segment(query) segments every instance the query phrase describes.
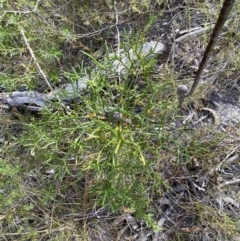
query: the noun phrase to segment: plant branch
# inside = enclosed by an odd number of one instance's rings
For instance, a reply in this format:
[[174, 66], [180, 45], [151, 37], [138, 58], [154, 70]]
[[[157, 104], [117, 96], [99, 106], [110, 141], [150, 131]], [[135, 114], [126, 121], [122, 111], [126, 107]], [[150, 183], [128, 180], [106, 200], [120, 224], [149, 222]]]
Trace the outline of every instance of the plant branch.
[[[116, 23], [117, 39], [117, 56], [119, 59], [120, 55], [120, 42], [121, 44], [120, 34], [118, 26], [119, 22], [119, 18], [117, 6], [117, 3], [118, 2], [114, 1], [114, 7], [115, 13]], [[120, 68], [118, 68], [118, 74], [119, 82], [121, 82], [121, 76], [120, 72], [121, 72]]]
[[226, 21], [235, 2], [235, 0], [225, 0], [222, 7], [217, 21], [215, 25], [214, 29], [212, 33], [206, 49], [204, 53], [203, 57], [201, 61], [193, 83], [189, 92], [185, 95], [183, 99], [181, 99], [181, 103], [179, 100], [179, 107], [181, 110], [184, 99], [191, 96], [195, 91], [200, 81], [201, 76], [206, 65], [210, 57], [210, 55], [213, 49], [216, 44], [217, 39]]
[[43, 78], [50, 89], [52, 92], [53, 90], [53, 89], [50, 84], [45, 74], [41, 68], [35, 55], [25, 35], [25, 33], [22, 27], [19, 27], [19, 28], [24, 40], [27, 47], [36, 65]]
[[191, 96], [194, 92], [196, 89], [198, 85], [203, 71], [210, 57], [211, 52], [216, 44], [217, 39], [220, 33], [223, 26], [227, 19], [234, 4], [235, 0], [225, 0], [222, 7], [217, 21], [214, 28], [207, 46], [195, 77], [194, 82], [189, 92], [186, 96], [187, 97]]

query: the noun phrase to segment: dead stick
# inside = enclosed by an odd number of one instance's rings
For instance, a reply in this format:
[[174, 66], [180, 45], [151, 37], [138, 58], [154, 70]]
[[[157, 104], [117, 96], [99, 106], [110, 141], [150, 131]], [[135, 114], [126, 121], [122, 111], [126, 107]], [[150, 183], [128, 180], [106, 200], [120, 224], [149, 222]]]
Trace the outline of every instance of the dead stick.
[[210, 57], [211, 52], [216, 44], [217, 39], [220, 33], [223, 26], [227, 19], [234, 4], [235, 0], [225, 0], [224, 2], [217, 21], [214, 28], [207, 46], [195, 77], [193, 85], [192, 85], [190, 90], [189, 93], [187, 93], [185, 97], [188, 97], [192, 95], [196, 89], [196, 88], [198, 85], [203, 71]]
[[24, 39], [25, 43], [26, 44], [29, 51], [39, 71], [43, 77], [46, 83], [52, 92], [53, 90], [45, 74], [42, 70], [34, 53], [25, 35], [24, 31], [22, 27], [19, 28], [22, 35]]

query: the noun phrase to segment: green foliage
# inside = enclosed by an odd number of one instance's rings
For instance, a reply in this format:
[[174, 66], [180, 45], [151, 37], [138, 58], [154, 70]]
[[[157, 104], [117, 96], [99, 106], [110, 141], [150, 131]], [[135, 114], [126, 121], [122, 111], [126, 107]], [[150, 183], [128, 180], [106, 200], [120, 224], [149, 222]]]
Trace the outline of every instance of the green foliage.
[[[121, 84], [110, 80], [108, 75], [95, 75], [90, 83], [89, 95], [81, 96], [81, 104], [74, 104], [71, 110], [60, 104], [55, 104], [49, 109], [44, 110], [41, 114], [41, 119], [32, 118], [30, 123], [25, 125], [25, 132], [19, 141], [29, 151], [35, 160], [41, 160], [39, 164], [55, 170], [55, 178], [62, 180], [66, 174], [71, 173], [74, 165], [82, 173], [79, 177], [92, 175], [90, 188], [88, 193], [96, 197], [95, 206], [107, 206], [117, 212], [124, 207], [134, 210], [139, 217], [143, 217], [149, 208], [149, 193], [153, 194], [158, 190], [168, 187], [162, 180], [160, 174], [153, 168], [155, 160], [162, 153], [164, 134], [160, 135], [154, 131], [152, 121], [158, 123], [155, 128], [163, 127], [169, 111], [170, 103], [162, 100], [162, 96], [158, 94], [166, 91], [163, 84], [154, 82], [149, 78], [149, 74], [155, 62], [148, 62], [143, 59], [139, 59], [143, 79], [148, 85], [140, 91], [125, 78]], [[108, 119], [105, 112], [110, 107], [110, 116], [117, 112], [123, 117], [116, 122], [113, 117]], [[108, 68], [105, 63], [94, 60], [103, 70]], [[78, 79], [74, 70], [72, 73], [65, 73], [69, 78]], [[139, 115], [134, 110], [140, 103], [142, 111]], [[154, 144], [161, 144], [156, 153]], [[155, 115], [156, 111], [162, 112], [161, 116]], [[156, 134], [155, 143], [153, 144], [152, 139]], [[70, 158], [74, 158], [75, 163], [70, 162]]]
[[18, 183], [21, 182], [20, 170], [21, 170], [19, 166], [14, 166], [10, 163], [4, 159], [0, 159], [0, 176], [1, 180], [0, 189], [1, 190], [0, 195], [0, 204], [1, 202], [0, 209], [0, 213], [4, 213], [8, 215], [12, 206], [16, 205], [21, 199], [24, 195]]
[[[221, 160], [222, 155], [214, 152], [219, 141], [203, 141], [207, 134], [202, 131], [193, 133], [184, 129], [176, 139], [172, 125], [175, 119], [177, 101], [175, 92], [176, 88], [176, 80], [186, 68], [177, 69], [169, 64], [184, 61], [179, 58], [180, 52], [169, 56], [168, 60], [149, 60], [138, 55], [139, 67], [133, 60], [126, 76], [118, 76], [113, 70], [113, 62], [122, 58], [111, 54], [118, 46], [127, 54], [131, 48], [136, 52], [146, 40], [154, 22], [160, 20], [156, 15], [167, 14], [162, 11], [165, 5], [170, 9], [178, 1], [147, 0], [139, 1], [102, 1], [71, 0], [55, 1], [1, 0], [0, 5], [0, 52], [1, 62], [0, 85], [8, 91], [17, 90], [22, 84], [28, 89], [47, 91], [38, 67], [32, 55], [34, 54], [39, 65], [53, 87], [57, 88], [64, 83], [74, 83], [82, 77], [88, 75], [90, 79], [88, 88], [84, 94], [74, 93], [77, 98], [68, 106], [63, 105], [59, 100], [66, 97], [66, 92], [41, 112], [28, 118], [21, 118], [21, 122], [11, 117], [7, 120], [2, 120], [1, 139], [0, 178], [0, 221], [4, 220], [2, 227], [4, 234], [12, 232], [15, 236], [5, 236], [11, 240], [70, 240], [88, 227], [79, 227], [79, 220], [75, 221], [75, 215], [81, 214], [80, 220], [90, 220], [88, 214], [90, 210], [106, 207], [107, 211], [132, 213], [137, 218], [144, 221], [155, 233], [161, 229], [156, 222], [154, 200], [170, 192], [170, 182], [181, 180], [187, 191], [188, 184], [185, 177], [179, 175], [181, 168], [180, 164], [190, 166], [196, 159], [202, 166], [202, 173], [210, 169], [209, 161]], [[180, 7], [184, 14], [172, 12], [171, 27], [182, 30], [182, 22], [178, 20], [178, 15], [186, 21], [185, 29], [191, 29], [193, 20], [198, 27], [198, 18], [204, 12], [209, 23], [215, 21], [210, 13], [205, 1], [191, 1]], [[225, 233], [237, 232], [235, 219], [223, 213], [221, 217], [201, 200], [199, 205], [197, 201], [187, 207], [204, 223], [207, 210], [211, 217], [211, 224], [207, 222], [205, 226], [212, 225]], [[137, 33], [133, 31], [133, 36], [121, 38], [121, 43], [107, 39], [102, 40], [101, 29], [102, 24], [115, 24], [117, 15], [120, 23], [130, 22], [136, 25]], [[226, 44], [232, 48], [231, 55], [233, 60], [227, 73], [239, 68], [239, 55], [235, 47], [240, 35], [235, 31], [236, 19], [226, 36]], [[192, 71], [196, 66], [190, 61], [186, 79], [189, 81]], [[217, 58], [222, 59], [230, 53], [216, 50]], [[160, 22], [158, 26], [168, 33], [170, 27]], [[155, 75], [156, 61], [160, 62], [161, 72]], [[74, 228], [67, 222], [71, 219], [78, 224]], [[87, 37], [94, 43], [91, 47], [87, 45]], [[193, 16], [194, 9], [199, 9], [198, 17]], [[185, 162], [180, 163], [178, 159], [181, 154]], [[234, 34], [237, 42], [231, 41]], [[24, 39], [21, 29], [26, 33]], [[105, 40], [105, 46], [99, 46]], [[15, 225], [16, 219], [21, 221]], [[191, 50], [186, 46], [186, 52]], [[65, 219], [69, 213], [70, 219]], [[83, 236], [87, 240], [86, 232]], [[8, 133], [11, 126], [12, 132]]]

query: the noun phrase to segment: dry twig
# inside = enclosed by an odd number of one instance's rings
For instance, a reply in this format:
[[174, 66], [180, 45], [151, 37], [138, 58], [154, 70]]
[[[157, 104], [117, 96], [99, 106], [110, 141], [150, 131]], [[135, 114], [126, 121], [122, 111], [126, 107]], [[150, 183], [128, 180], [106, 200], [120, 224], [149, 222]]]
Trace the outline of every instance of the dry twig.
[[213, 31], [202, 59], [199, 66], [198, 70], [195, 77], [194, 82], [189, 92], [185, 97], [188, 97], [192, 95], [196, 89], [196, 88], [198, 85], [203, 71], [210, 57], [210, 55], [213, 49], [216, 44], [217, 39], [227, 19], [234, 4], [235, 0], [225, 0], [224, 2], [217, 21], [216, 23]]
[[52, 92], [53, 90], [53, 89], [50, 84], [45, 74], [41, 68], [35, 55], [25, 35], [25, 33], [22, 27], [19, 27], [21, 33], [29, 51], [38, 69], [46, 83]]
[[[226, 158], [215, 167], [212, 169], [211, 169], [209, 173], [213, 173], [215, 170], [215, 172], [220, 170], [221, 166], [229, 161], [232, 162], [232, 157], [231, 157], [236, 151], [239, 147], [240, 145], [237, 145], [226, 157]], [[239, 157], [238, 153], [237, 156], [238, 157]], [[236, 158], [235, 156], [234, 159]]]
[[212, 33], [206, 49], [204, 53], [203, 57], [201, 61], [193, 83], [190, 90], [184, 97], [184, 98], [179, 100], [179, 107], [181, 110], [184, 99], [191, 96], [195, 91], [199, 83], [204, 69], [210, 57], [211, 53], [213, 49], [216, 44], [217, 39], [227, 19], [234, 4], [235, 0], [225, 0], [221, 9], [219, 16]]
[[201, 34], [205, 32], [207, 32], [211, 30], [212, 30], [213, 26], [214, 25], [211, 25], [206, 27], [198, 29], [197, 29], [193, 31], [187, 33], [183, 35], [176, 39], [175, 38], [175, 42], [179, 43], [180, 42], [184, 41], [185, 39], [190, 38], [196, 37]]
[[236, 184], [240, 183], [240, 179], [235, 179], [231, 181], [227, 181], [218, 185], [217, 187], [220, 189], [224, 187], [229, 185]]

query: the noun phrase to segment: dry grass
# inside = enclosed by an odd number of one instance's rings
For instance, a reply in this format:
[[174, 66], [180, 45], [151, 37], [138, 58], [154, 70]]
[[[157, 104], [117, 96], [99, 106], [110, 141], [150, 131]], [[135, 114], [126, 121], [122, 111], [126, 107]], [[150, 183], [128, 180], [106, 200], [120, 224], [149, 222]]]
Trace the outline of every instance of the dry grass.
[[[18, 20], [7, 12], [14, 19], [7, 23], [10, 29], [8, 34], [9, 42], [1, 55], [4, 78], [0, 79], [2, 85], [9, 91], [23, 84], [28, 88], [45, 88], [37, 73], [37, 69], [21, 41], [10, 42], [18, 37], [16, 21], [20, 21], [42, 67], [54, 87], [77, 77], [73, 72], [81, 70], [81, 60], [85, 67], [93, 68], [93, 63], [80, 52], [85, 51], [96, 57], [96, 50], [100, 51], [100, 56], [94, 58], [100, 61], [107, 48], [103, 44], [106, 39], [110, 50], [118, 45], [115, 36], [107, 38], [101, 30], [101, 24], [108, 22], [115, 23], [117, 14], [120, 23], [129, 22], [133, 25], [134, 36], [124, 39], [125, 46], [133, 46], [137, 41], [135, 35], [139, 34], [139, 38], [159, 39], [167, 45], [168, 49], [164, 55], [160, 56], [154, 70], [140, 74], [132, 73], [134, 88], [126, 91], [113, 80], [107, 82], [104, 88], [97, 83], [95, 93], [90, 93], [78, 104], [67, 110], [60, 105], [37, 116], [29, 113], [22, 113], [20, 119], [13, 117], [7, 109], [1, 112], [0, 201], [0, 240], [77, 240], [81, 241], [144, 240], [238, 240], [240, 236], [239, 221], [239, 183], [220, 188], [219, 184], [237, 178], [240, 169], [238, 156], [234, 162], [228, 160], [239, 153], [237, 124], [228, 122], [218, 126], [212, 124], [212, 116], [207, 115], [203, 122], [198, 120], [207, 113], [199, 110], [203, 107], [215, 108], [212, 102], [221, 103], [229, 103], [237, 109], [240, 107], [236, 91], [231, 87], [239, 84], [239, 8], [239, 4], [236, 4], [205, 71], [200, 85], [194, 96], [187, 100], [183, 109], [185, 117], [193, 112], [193, 116], [176, 138], [173, 126], [176, 116], [177, 101], [175, 92], [179, 84], [190, 85], [202, 56], [210, 33], [204, 34], [180, 43], [175, 42], [180, 30], [188, 30], [199, 26], [203, 27], [215, 22], [220, 8], [219, 2], [206, 3], [202, 1], [165, 1], [161, 4], [138, 2], [131, 0], [126, 4], [122, 1], [113, 6], [107, 1], [95, 1], [89, 6], [89, 1], [64, 1], [59, 5], [58, 1], [47, 1], [43, 4], [39, 2], [37, 13], [25, 13], [37, 5], [27, 8], [25, 1], [4, 6], [6, 10], [23, 11], [19, 14], [24, 20]], [[129, 125], [119, 125], [100, 120], [103, 114], [102, 103], [110, 103], [116, 101], [125, 113], [133, 122]], [[148, 20], [153, 13], [156, 17], [155, 22], [141, 33]], [[214, 170], [223, 159], [227, 159], [219, 171]], [[148, 86], [137, 86], [140, 81], [148, 81]], [[123, 109], [130, 102], [132, 109]], [[142, 165], [143, 158], [147, 161], [147, 166]], [[119, 165], [115, 170], [113, 160]], [[52, 45], [53, 52], [49, 50], [48, 44]], [[87, 45], [90, 37], [93, 45]], [[39, 33], [45, 37], [39, 39]], [[123, 92], [128, 98], [122, 98]], [[14, 67], [9, 63], [14, 60]], [[124, 144], [119, 145], [120, 138]], [[114, 94], [119, 98], [111, 98]]]

